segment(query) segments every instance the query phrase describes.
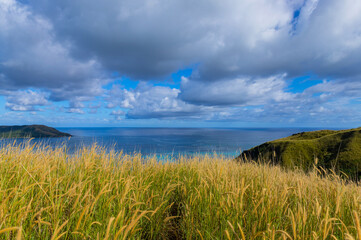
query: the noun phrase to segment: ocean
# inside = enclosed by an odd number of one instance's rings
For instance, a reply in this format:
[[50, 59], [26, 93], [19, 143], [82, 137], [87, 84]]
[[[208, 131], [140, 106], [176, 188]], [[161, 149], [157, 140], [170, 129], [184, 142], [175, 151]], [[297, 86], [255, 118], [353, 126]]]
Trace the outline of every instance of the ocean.
[[[285, 137], [299, 132], [317, 130], [308, 128], [57, 128], [58, 130], [72, 134], [72, 138], [52, 138], [32, 139], [31, 142], [40, 142], [54, 147], [66, 144], [67, 150], [71, 153], [82, 147], [89, 147], [96, 143], [97, 145], [110, 150], [121, 151], [130, 154], [135, 152], [140, 153], [145, 156], [151, 155], [176, 157], [180, 155], [209, 154], [221, 154], [227, 157], [235, 157], [239, 155], [241, 151], [254, 147], [265, 142]], [[24, 139], [16, 139], [19, 144]], [[6, 140], [10, 142], [15, 140]]]

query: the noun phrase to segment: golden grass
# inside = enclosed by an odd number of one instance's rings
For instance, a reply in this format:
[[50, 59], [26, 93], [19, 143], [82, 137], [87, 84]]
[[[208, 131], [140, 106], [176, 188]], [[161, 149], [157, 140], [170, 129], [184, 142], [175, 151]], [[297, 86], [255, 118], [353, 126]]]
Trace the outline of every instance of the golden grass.
[[215, 156], [181, 158], [173, 162], [158, 162], [155, 158], [143, 159], [139, 154], [129, 155], [113, 152], [107, 152], [99, 147], [85, 148], [69, 156], [64, 148], [51, 149], [44, 146], [27, 144], [23, 146], [8, 145], [0, 149], [0, 239], [243, 239], [361, 239], [361, 229], [359, 217], [361, 213], [361, 187], [354, 183], [346, 183], [335, 175], [328, 175], [320, 177], [316, 170], [307, 174], [300, 171], [286, 171], [276, 166], [253, 163], [241, 163]]

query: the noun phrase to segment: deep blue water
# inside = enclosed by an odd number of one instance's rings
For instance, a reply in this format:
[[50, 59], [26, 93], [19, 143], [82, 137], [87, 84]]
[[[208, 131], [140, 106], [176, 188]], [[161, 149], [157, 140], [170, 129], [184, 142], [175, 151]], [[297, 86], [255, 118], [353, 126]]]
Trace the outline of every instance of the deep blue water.
[[[308, 128], [270, 128], [254, 129], [246, 128], [238, 129], [234, 128], [230, 129], [210, 128], [57, 128], [58, 130], [72, 134], [72, 138], [59, 138], [33, 139], [32, 142], [40, 142], [54, 146], [60, 146], [66, 144], [69, 152], [73, 152], [77, 149], [84, 146], [90, 146], [95, 143], [100, 146], [118, 151], [122, 150], [126, 153], [140, 152], [144, 155], [171, 155], [176, 156], [180, 155], [214, 153], [226, 155], [232, 157], [239, 155], [240, 151], [245, 150], [268, 141], [288, 136], [297, 132], [316, 130]], [[17, 143], [24, 140], [17, 139]]]

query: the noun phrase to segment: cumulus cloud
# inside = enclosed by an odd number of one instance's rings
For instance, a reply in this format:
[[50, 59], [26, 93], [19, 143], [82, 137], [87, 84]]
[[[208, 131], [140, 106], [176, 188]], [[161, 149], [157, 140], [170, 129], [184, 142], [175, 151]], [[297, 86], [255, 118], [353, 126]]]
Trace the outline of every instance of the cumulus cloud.
[[84, 110], [83, 110], [80, 108], [75, 108], [71, 107], [69, 108], [68, 108], [66, 112], [68, 113], [72, 113], [83, 114], [85, 113]]
[[69, 106], [64, 108], [66, 113], [72, 113], [83, 114], [85, 113], [84, 108], [85, 108], [85, 104], [78, 99], [73, 100], [75, 101], [70, 101], [69, 104]]
[[305, 90], [305, 95], [309, 95], [320, 94], [320, 96], [323, 100], [342, 99], [340, 98], [352, 100], [353, 99], [360, 99], [361, 97], [361, 83], [360, 79], [355, 79], [344, 81], [344, 79], [336, 79], [332, 81], [328, 80], [324, 80], [323, 82], [313, 86]]
[[122, 118], [126, 113], [124, 111], [120, 110], [114, 110], [109, 114], [113, 116], [114, 116], [116, 120], [122, 120]]
[[150, 1], [134, 0], [119, 1], [113, 0], [106, 3], [95, 1], [88, 1], [80, 0], [74, 1], [66, 0], [53, 1], [38, 0], [29, 2], [35, 12], [45, 16], [54, 24], [54, 30], [58, 38], [72, 43], [72, 48], [74, 55], [80, 58], [87, 58], [95, 56], [108, 68], [133, 78], [146, 79], [163, 77], [181, 68], [190, 64], [200, 63], [205, 66], [202, 71], [209, 66], [217, 66], [220, 72], [234, 71], [239, 68], [240, 59], [263, 58], [263, 50], [279, 41], [282, 36], [287, 36], [291, 26], [294, 8], [300, 5], [282, 1], [270, 2], [265, 0], [221, 1], [178, 1], [164, 1], [154, 0]]
[[[29, 8], [9, 0], [3, 0], [4, 17], [13, 8], [12, 15], [16, 21], [11, 19], [21, 31], [9, 35], [32, 36], [31, 49], [37, 46], [58, 56], [65, 64], [54, 63], [55, 66], [72, 65], [83, 75], [97, 63], [93, 59], [97, 59], [109, 70], [118, 71], [122, 74], [139, 79], [159, 78], [190, 64], [200, 63], [201, 79], [222, 79], [229, 75], [265, 75], [283, 72], [302, 74], [306, 71], [313, 71], [317, 74], [360, 74], [358, 69], [361, 38], [361, 16], [358, 14], [361, 8], [359, 1], [355, 0], [339, 1], [335, 0], [325, 1], [312, 0], [286, 1], [248, 0], [238, 1], [234, 0], [218, 1], [174, 1], [154, 0], [145, 2], [141, 0], [109, 1], [105, 3], [93, 0], [37, 0], [29, 1]], [[68, 59], [69, 55], [79, 60]], [[36, 36], [45, 40], [40, 42]], [[344, 71], [344, 67], [348, 67], [348, 71]]]
[[30, 8], [13, 0], [0, 0], [0, 44], [6, 48], [1, 48], [0, 53], [0, 82], [2, 89], [13, 90], [21, 88], [25, 89], [30, 87], [35, 88], [49, 89], [51, 100], [68, 100], [75, 96], [95, 96], [101, 93], [101, 78], [103, 74], [100, 71], [100, 64], [95, 60], [90, 58], [81, 60], [72, 57], [70, 43], [62, 42], [58, 41], [53, 31], [53, 24], [50, 20], [32, 12]]
[[38, 111], [37, 106], [44, 106], [49, 104], [46, 93], [33, 91], [32, 90], [28, 90], [26, 91], [25, 91], [8, 92], [6, 99], [6, 102], [5, 107], [13, 111]]
[[123, 89], [116, 85], [109, 93], [107, 99], [109, 108], [119, 107], [129, 109], [126, 115], [127, 118], [135, 119], [144, 118], [171, 118], [176, 117], [180, 118], [189, 117], [200, 118], [204, 113], [205, 108], [186, 103], [178, 98], [180, 90], [174, 88], [159, 86], [154, 86], [144, 83], [140, 83], [135, 90], [129, 90]]
[[[249, 109], [245, 108], [242, 110], [251, 111], [248, 115], [255, 120], [258, 119], [265, 119], [270, 122], [289, 121], [297, 122], [299, 124], [304, 124], [311, 123], [318, 127], [324, 124], [333, 124], [352, 123], [357, 125], [361, 116], [360, 100], [361, 84], [360, 82], [349, 80], [346, 82], [340, 79], [331, 81], [326, 80], [321, 83], [315, 85], [308, 88], [304, 91], [299, 93], [293, 94], [285, 101], [271, 101], [264, 105]], [[256, 112], [253, 110], [259, 110]]]
[[206, 81], [230, 78], [240, 75], [273, 75], [285, 72], [292, 76], [311, 71], [322, 76], [337, 75], [359, 75], [361, 44], [361, 3], [356, 0], [337, 1], [301, 0], [293, 1], [283, 0], [275, 1], [259, 0], [193, 1], [189, 0], [175, 1], [156, 0], [146, 1], [141, 0], [109, 1], [105, 3], [93, 0], [57, 0], [53, 1], [43, 0], [29, 0], [33, 10], [53, 23], [55, 33], [58, 39], [71, 42], [73, 55], [81, 59], [95, 56], [106, 68], [137, 79], [160, 78], [191, 64], [200, 64], [199, 76]]
[[258, 79], [247, 78], [225, 79], [225, 80], [207, 83], [203, 81], [191, 81], [183, 76], [181, 84], [181, 91], [180, 98], [184, 101], [199, 105], [208, 105], [213, 106], [222, 105], [226, 106], [258, 105], [273, 101], [284, 101], [291, 98], [291, 94], [284, 91], [287, 85], [284, 79], [285, 75], [278, 75], [266, 78], [256, 78]]

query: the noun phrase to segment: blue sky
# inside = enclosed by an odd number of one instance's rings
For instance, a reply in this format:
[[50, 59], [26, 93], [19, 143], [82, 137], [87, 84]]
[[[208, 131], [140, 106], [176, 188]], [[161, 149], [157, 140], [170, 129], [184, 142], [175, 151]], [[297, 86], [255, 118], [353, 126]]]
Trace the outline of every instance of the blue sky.
[[83, 127], [103, 126], [136, 127], [355, 127], [361, 126], [361, 2], [357, 0], [280, 0], [276, 1], [260, 0], [214, 0], [204, 1], [178, 0], [174, 1], [158, 0], [109, 0], [105, 2], [92, 0], [0, 0], [0, 125], [25, 124], [45, 124], [56, 127], [68, 126]]

